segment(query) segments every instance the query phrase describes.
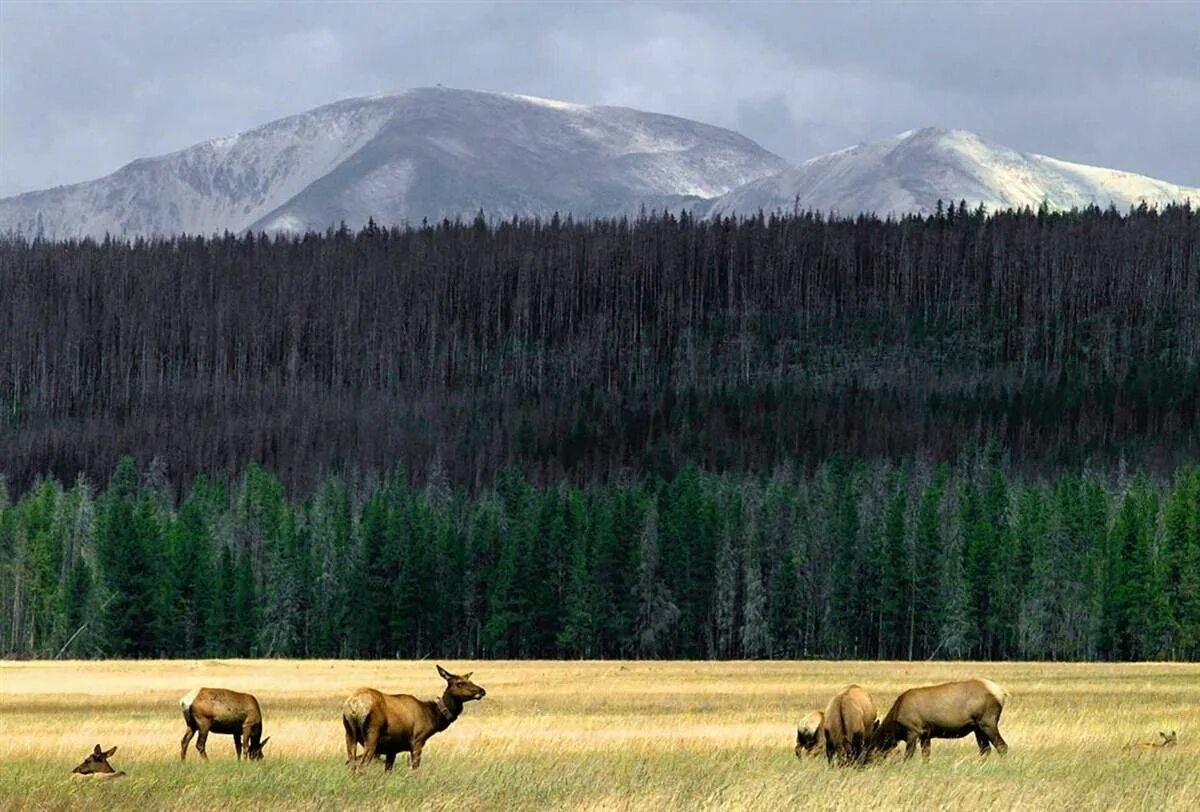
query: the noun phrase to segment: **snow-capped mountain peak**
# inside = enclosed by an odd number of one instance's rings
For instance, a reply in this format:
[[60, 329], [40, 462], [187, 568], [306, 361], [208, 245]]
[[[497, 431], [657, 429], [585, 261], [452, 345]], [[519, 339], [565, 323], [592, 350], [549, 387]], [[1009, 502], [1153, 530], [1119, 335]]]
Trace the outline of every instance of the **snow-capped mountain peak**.
[[99, 180], [0, 200], [0, 231], [57, 237], [265, 230], [322, 230], [343, 221], [353, 227], [373, 218], [382, 224], [473, 214], [482, 208], [490, 217], [547, 216], [555, 212], [587, 216], [636, 212], [640, 208], [691, 205], [782, 169], [787, 163], [737, 133], [682, 119], [624, 108], [591, 106], [527, 96], [435, 87], [345, 100], [162, 156], [137, 160]]
[[970, 131], [932, 127], [909, 130], [882, 141], [860, 144], [814, 158], [769, 177], [755, 181], [714, 201], [707, 211], [715, 215], [791, 209], [830, 211], [851, 215], [866, 211], [880, 214], [927, 213], [934, 210], [939, 200], [949, 203], [964, 200], [972, 208], [981, 203], [990, 211], [1046, 204], [1055, 209], [1115, 204], [1120, 210], [1145, 202], [1153, 205], [1200, 200], [1200, 190], [1121, 171], [1083, 165], [991, 144]]

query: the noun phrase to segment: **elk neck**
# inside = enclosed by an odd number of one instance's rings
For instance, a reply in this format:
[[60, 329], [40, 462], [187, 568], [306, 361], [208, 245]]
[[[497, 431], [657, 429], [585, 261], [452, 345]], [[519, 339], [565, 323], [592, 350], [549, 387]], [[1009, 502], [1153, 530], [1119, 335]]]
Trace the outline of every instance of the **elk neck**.
[[435, 700], [436, 726], [438, 731], [444, 730], [454, 722], [463, 711], [463, 704], [461, 700], [451, 694], [448, 688], [439, 699]]

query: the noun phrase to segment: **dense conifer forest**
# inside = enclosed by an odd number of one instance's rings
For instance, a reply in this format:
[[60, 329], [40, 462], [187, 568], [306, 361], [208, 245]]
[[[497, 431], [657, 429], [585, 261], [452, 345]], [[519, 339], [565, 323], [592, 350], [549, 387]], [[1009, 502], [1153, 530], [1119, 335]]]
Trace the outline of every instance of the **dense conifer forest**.
[[712, 221], [670, 215], [592, 222], [461, 222], [294, 237], [238, 236], [95, 242], [0, 242], [0, 656], [929, 657], [1088, 659], [1200, 658], [1200, 231], [1191, 208], [974, 213], [959, 205], [925, 218], [835, 220], [812, 214]]
[[197, 477], [178, 506], [162, 465], [121, 462], [103, 489], [81, 480], [67, 490], [49, 479], [15, 502], [0, 494], [0, 656], [259, 657], [498, 657], [847, 658], [1200, 659], [1200, 466], [1161, 484], [1120, 473], [1111, 478], [1073, 474], [1037, 481], [1009, 477], [994, 449], [967, 452], [952, 465], [827, 462], [806, 475], [784, 467], [767, 477], [706, 473], [687, 465], [670, 481], [653, 477], [594, 486], [537, 488], [519, 473], [506, 473], [474, 496], [451, 487], [438, 470], [417, 490], [404, 469], [356, 479], [330, 475], [307, 498], [290, 497], [277, 478], [252, 464], [239, 479]]
[[164, 461], [173, 481], [259, 462], [292, 489], [310, 490], [325, 472], [345, 467], [379, 472], [402, 460], [418, 479], [439, 459], [451, 481], [477, 491], [513, 467], [539, 486], [610, 481], [627, 473], [669, 476], [689, 461], [706, 470], [769, 473], [784, 462], [809, 467], [830, 457], [949, 460], [968, 443], [1000, 442], [1024, 471], [1052, 473], [1061, 465], [1128, 459], [1164, 475], [1200, 451], [1200, 218], [1187, 206], [1159, 211], [971, 214], [963, 208], [928, 218], [825, 220], [816, 215], [713, 221], [671, 216], [592, 222], [449, 223], [405, 230], [376, 228], [294, 238], [247, 236], [94, 243], [0, 242], [0, 459], [11, 486], [23, 489], [45, 473], [70, 483], [79, 472], [103, 482], [123, 454]]

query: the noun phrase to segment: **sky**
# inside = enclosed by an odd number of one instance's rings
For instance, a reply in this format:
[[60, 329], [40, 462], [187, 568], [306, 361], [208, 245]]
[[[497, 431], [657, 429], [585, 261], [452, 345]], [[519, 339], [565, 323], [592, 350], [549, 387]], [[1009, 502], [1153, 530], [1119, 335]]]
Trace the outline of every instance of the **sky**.
[[0, 197], [100, 177], [139, 157], [163, 154], [347, 97], [435, 85], [522, 93], [585, 103], [620, 105], [686, 117], [736, 130], [793, 162], [925, 125], [967, 129], [1001, 145], [1200, 187], [1200, 1], [1138, 3], [728, 3], [221, 2], [35, 2], [0, 0]]

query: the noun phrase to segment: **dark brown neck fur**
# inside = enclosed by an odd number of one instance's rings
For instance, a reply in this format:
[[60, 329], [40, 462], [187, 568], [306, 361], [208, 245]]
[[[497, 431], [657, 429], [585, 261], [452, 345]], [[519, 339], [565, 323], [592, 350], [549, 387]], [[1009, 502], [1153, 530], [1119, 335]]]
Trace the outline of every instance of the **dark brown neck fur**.
[[463, 703], [447, 689], [443, 694], [441, 698], [430, 703], [434, 719], [435, 730], [440, 732], [448, 728], [461, 714], [463, 710]]

